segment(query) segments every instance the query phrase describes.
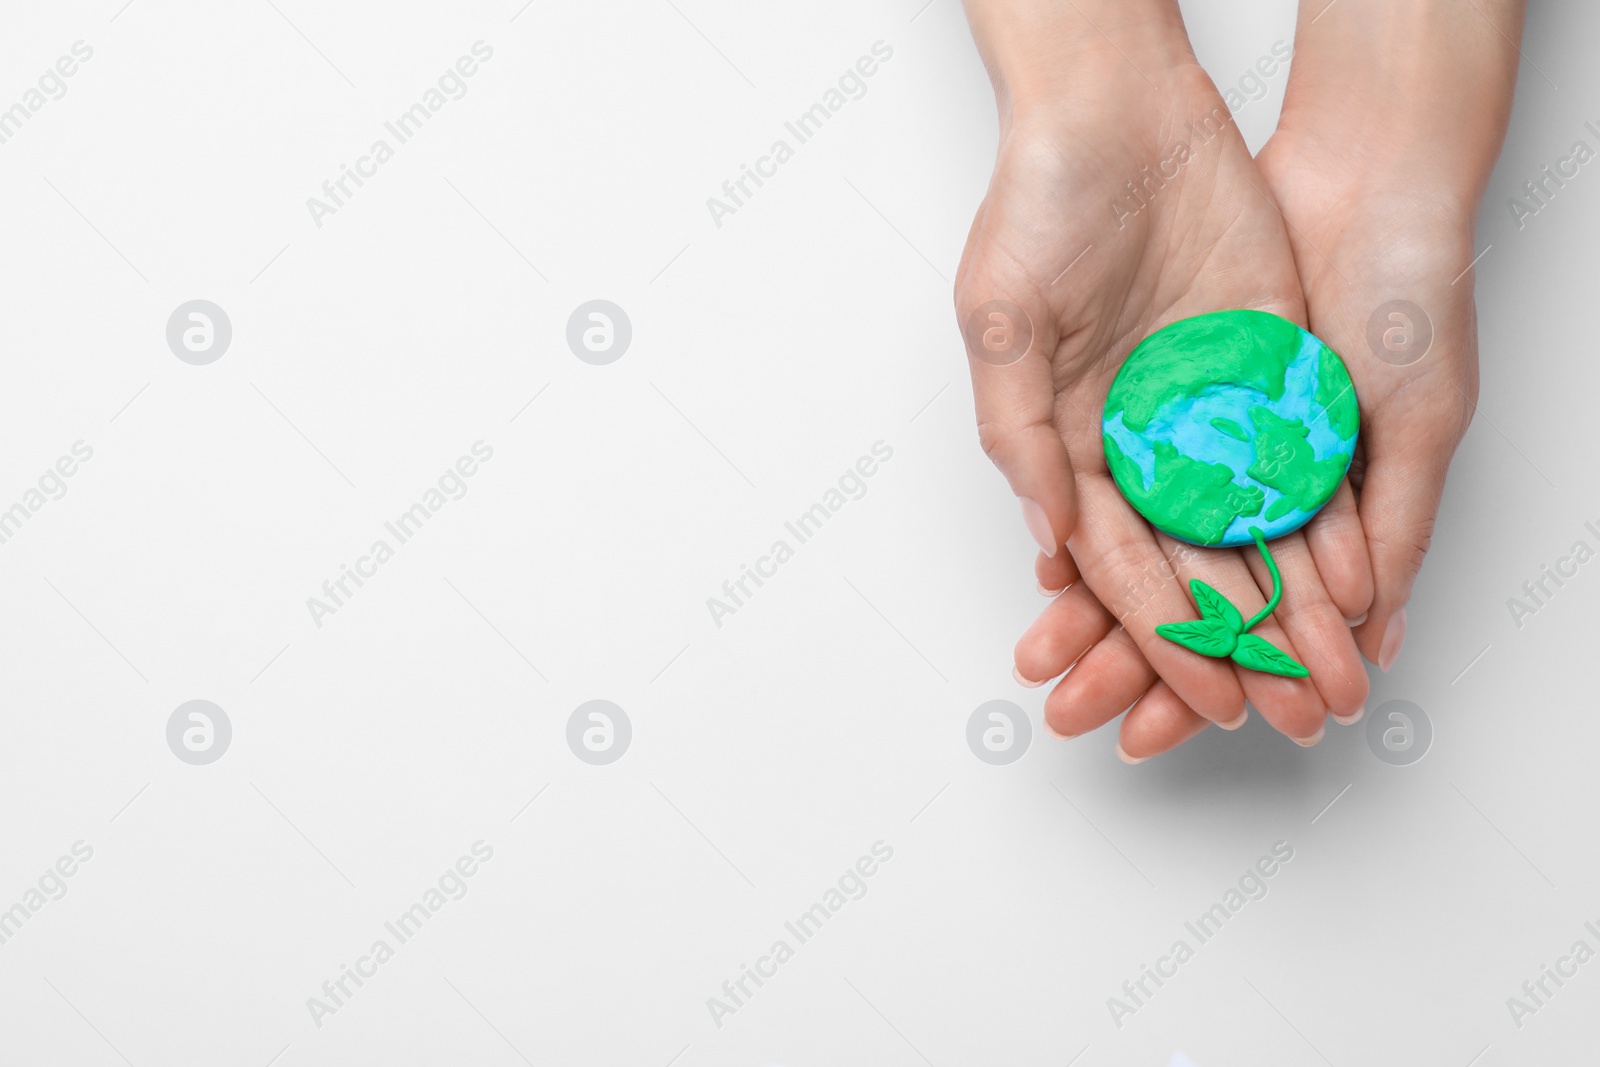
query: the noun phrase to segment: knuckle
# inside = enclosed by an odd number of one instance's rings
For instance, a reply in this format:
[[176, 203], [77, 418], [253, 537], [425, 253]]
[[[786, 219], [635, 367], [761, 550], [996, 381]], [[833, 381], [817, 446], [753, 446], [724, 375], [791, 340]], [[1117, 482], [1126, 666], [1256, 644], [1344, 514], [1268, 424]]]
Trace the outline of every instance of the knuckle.
[[1118, 684], [1124, 680], [1100, 659], [1091, 657], [1074, 666], [1068, 677], [1069, 681], [1053, 689], [1046, 699], [1044, 712], [1059, 727], [1068, 728], [1066, 732], [1072, 732], [1071, 727], [1099, 726], [1099, 722], [1089, 722], [1100, 717], [1092, 712], [1086, 715], [1084, 709], [1097, 709], [1116, 700]]
[[1341, 679], [1345, 683], [1337, 693], [1337, 701], [1329, 700], [1333, 710], [1342, 715], [1346, 715], [1365, 704], [1370, 694], [1370, 681], [1357, 656], [1352, 658], [1351, 666]]
[[977, 430], [980, 446], [985, 455], [998, 466], [1004, 467], [1004, 459], [1012, 453], [1012, 436], [1006, 428], [991, 421], [980, 421], [977, 426]]
[[1374, 548], [1387, 555], [1412, 571], [1419, 569], [1431, 545], [1435, 524], [1433, 516], [1405, 524], [1391, 535], [1381, 535], [1373, 538]]
[[1074, 657], [1073, 653], [1081, 650], [1081, 641], [1076, 639], [1074, 635], [1061, 628], [1054, 627], [1039, 636], [1032, 649], [1032, 659], [1038, 666], [1053, 670], [1057, 673], [1071, 663]]

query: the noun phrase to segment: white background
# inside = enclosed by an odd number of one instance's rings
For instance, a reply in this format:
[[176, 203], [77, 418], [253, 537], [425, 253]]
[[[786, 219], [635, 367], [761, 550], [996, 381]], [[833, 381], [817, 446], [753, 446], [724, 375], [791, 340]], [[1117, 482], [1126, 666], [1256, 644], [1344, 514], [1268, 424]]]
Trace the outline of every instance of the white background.
[[[1016, 503], [978, 450], [949, 283], [994, 153], [994, 105], [955, 0], [723, 2], [356, 4], [111, 0], [11, 7], [0, 23], [0, 108], [82, 39], [94, 55], [0, 151], [0, 510], [82, 439], [94, 455], [0, 550], [6, 728], [0, 754], [0, 909], [14, 905], [80, 839], [94, 855], [0, 950], [0, 1063], [217, 1064], [1059, 1065], [1292, 1064], [1563, 1064], [1600, 1043], [1600, 963], [1589, 964], [1518, 1030], [1505, 1002], [1600, 920], [1593, 664], [1600, 563], [1590, 563], [1519, 630], [1505, 603], [1600, 520], [1594, 441], [1593, 255], [1600, 177], [1585, 170], [1519, 231], [1504, 201], [1600, 120], [1599, 13], [1574, 3], [1533, 12], [1511, 138], [1483, 211], [1478, 270], [1484, 403], [1457, 461], [1399, 665], [1375, 679], [1369, 716], [1395, 698], [1423, 707], [1436, 733], [1426, 759], [1400, 768], [1375, 758], [1362, 723], [1303, 751], [1256, 721], [1132, 769], [1112, 757], [1113, 729], [1061, 743], [1037, 729], [1043, 696], [1010, 681], [1010, 645], [1041, 608]], [[305, 205], [479, 39], [495, 52], [455, 99], [319, 229]], [[1116, 1026], [1106, 1004], [1280, 840], [1295, 858], [1135, 1016]], [[495, 851], [467, 886], [320, 1028], [307, 1003], [479, 839]], [[894, 458], [735, 615], [714, 626], [705, 604], [881, 439]], [[320, 629], [305, 606], [480, 439], [494, 459]], [[894, 57], [720, 229], [705, 203], [880, 40]], [[706, 1005], [879, 840], [894, 856], [744, 1007], [717, 1027]], [[1290, 3], [1186, 5], [1200, 57], [1225, 88], [1294, 29]], [[1036, 727], [1020, 762], [989, 767], [966, 747], [967, 716], [993, 698], [1018, 702]], [[567, 716], [596, 697], [626, 709], [634, 739], [620, 762], [590, 767], [566, 746]], [[167, 316], [195, 297], [226, 309], [234, 340], [217, 363], [191, 367], [166, 347]], [[634, 340], [611, 366], [581, 363], [565, 345], [567, 316], [596, 297], [626, 309]], [[188, 699], [216, 701], [234, 727], [223, 759], [191, 767], [167, 748], [167, 717]], [[1238, 119], [1256, 148], [1274, 123], [1283, 74]]]

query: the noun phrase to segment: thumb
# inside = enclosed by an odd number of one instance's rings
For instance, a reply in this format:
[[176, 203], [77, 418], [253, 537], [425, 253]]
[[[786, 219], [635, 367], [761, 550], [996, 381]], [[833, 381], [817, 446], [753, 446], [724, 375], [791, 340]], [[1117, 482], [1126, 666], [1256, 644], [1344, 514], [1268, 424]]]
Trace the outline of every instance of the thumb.
[[1018, 499], [1026, 527], [1046, 556], [1055, 557], [1072, 532], [1077, 517], [1073, 475], [1066, 446], [1055, 421], [1055, 387], [1048, 352], [1045, 322], [1008, 300], [991, 299], [965, 309], [963, 328], [973, 381], [979, 438], [983, 449], [1005, 477]]

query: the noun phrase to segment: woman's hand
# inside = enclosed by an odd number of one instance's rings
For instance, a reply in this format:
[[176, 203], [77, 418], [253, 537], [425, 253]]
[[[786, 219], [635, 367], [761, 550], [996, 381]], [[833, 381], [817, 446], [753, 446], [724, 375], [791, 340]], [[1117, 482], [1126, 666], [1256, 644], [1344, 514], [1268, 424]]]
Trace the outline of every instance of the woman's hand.
[[1314, 332], [1344, 356], [1362, 406], [1362, 434], [1352, 476], [1375, 581], [1372, 607], [1355, 634], [1363, 653], [1387, 672], [1399, 654], [1406, 631], [1406, 603], [1429, 545], [1449, 463], [1474, 413], [1478, 392], [1476, 323], [1473, 296], [1476, 214], [1509, 119], [1524, 9], [1523, 0], [1484, 0], [1467, 9], [1437, 2], [1398, 6], [1382, 0], [1351, 0], [1317, 19], [1321, 4], [1307, 0], [1279, 129], [1257, 161], [1285, 214]]

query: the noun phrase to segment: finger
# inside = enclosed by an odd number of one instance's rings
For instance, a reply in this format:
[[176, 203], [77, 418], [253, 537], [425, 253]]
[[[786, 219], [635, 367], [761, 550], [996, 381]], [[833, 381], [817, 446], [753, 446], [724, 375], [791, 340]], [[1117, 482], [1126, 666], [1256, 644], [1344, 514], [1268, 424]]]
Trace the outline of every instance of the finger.
[[963, 274], [955, 297], [968, 349], [980, 443], [1018, 498], [1025, 525], [1045, 555], [1055, 557], [1073, 528], [1076, 516], [1073, 479], [1066, 446], [1054, 420], [1055, 390], [1049, 356], [1056, 340], [1044, 305], [1023, 292], [1006, 292], [977, 269]]
[[1449, 463], [1459, 436], [1454, 419], [1440, 419], [1438, 413], [1394, 412], [1372, 428], [1367, 445], [1368, 461], [1358, 505], [1372, 563], [1375, 595], [1366, 621], [1356, 629], [1356, 640], [1363, 654], [1385, 672], [1392, 667], [1404, 641], [1406, 625], [1405, 608], [1430, 541]]
[[1143, 698], [1129, 710], [1122, 723], [1117, 750], [1118, 757], [1131, 764], [1142, 762], [1154, 755], [1171, 750], [1204, 730], [1211, 723], [1184, 703], [1165, 682], [1157, 682]]
[[[1285, 735], [1298, 740], [1317, 737], [1322, 729], [1326, 706], [1314, 682], [1309, 678], [1292, 678], [1252, 670], [1221, 659], [1235, 669], [1243, 694], [1268, 722]], [[1258, 553], [1253, 544], [1247, 549], [1200, 549], [1160, 535], [1159, 542], [1171, 551], [1185, 590], [1193, 578], [1204, 582], [1225, 597], [1247, 621], [1265, 607], [1271, 584], [1263, 588], [1246, 564], [1243, 552]], [[1304, 656], [1273, 614], [1249, 631], [1308, 667]], [[1187, 613], [1163, 621], [1185, 621], [1199, 617], [1198, 608], [1190, 606]], [[1184, 654], [1199, 659], [1197, 654], [1183, 649]]]
[[[1287, 634], [1328, 712], [1343, 722], [1352, 721], [1367, 700], [1369, 680], [1343, 613], [1319, 582], [1320, 573], [1306, 539], [1297, 534], [1275, 540], [1271, 546], [1283, 583], [1283, 597], [1272, 617]], [[1271, 589], [1271, 574], [1257, 551], [1246, 557], [1256, 581], [1262, 588]], [[1303, 744], [1320, 739], [1322, 723], [1312, 732], [1290, 734]]]
[[1157, 681], [1156, 675], [1125, 630], [1118, 626], [1086, 652], [1046, 698], [1044, 709], [1044, 723], [1056, 735], [1065, 738], [1076, 737], [1099, 728], [1125, 711]]
[[1020, 684], [1032, 688], [1040, 686], [1063, 673], [1098, 641], [1109, 632], [1116, 623], [1087, 587], [1080, 583], [1075, 585], [1051, 602], [1017, 643], [1014, 654], [1014, 676]]
[[1330, 501], [1304, 529], [1304, 535], [1322, 585], [1331, 600], [1351, 626], [1365, 620], [1373, 598], [1373, 578], [1367, 543], [1356, 507], [1354, 493], [1346, 479]]
[[1040, 551], [1036, 558], [1035, 569], [1038, 589], [1042, 595], [1053, 597], [1079, 580], [1080, 576], [1076, 563], [1069, 552], [1063, 551], [1053, 556], [1049, 556]]
[[1155, 633], [1157, 624], [1193, 619], [1196, 613], [1149, 527], [1130, 508], [1107, 473], [1084, 473], [1079, 483], [1082, 520], [1068, 543], [1087, 583], [1107, 609], [1121, 622], [1148, 663], [1190, 707], [1214, 722], [1233, 722], [1243, 710], [1245, 694], [1228, 662], [1195, 654]]

